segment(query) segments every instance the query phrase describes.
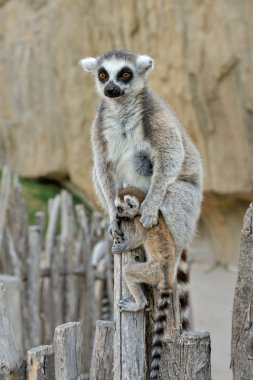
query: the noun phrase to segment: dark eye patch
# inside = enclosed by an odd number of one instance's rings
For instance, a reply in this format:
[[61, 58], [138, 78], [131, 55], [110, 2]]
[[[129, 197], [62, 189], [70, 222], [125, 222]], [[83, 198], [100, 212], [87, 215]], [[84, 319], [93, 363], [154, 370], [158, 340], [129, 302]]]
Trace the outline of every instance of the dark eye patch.
[[103, 67], [99, 69], [98, 74], [98, 79], [102, 82], [106, 82], [108, 80], [109, 76], [106, 70]]
[[129, 82], [132, 78], [133, 77], [133, 73], [131, 69], [128, 67], [124, 67], [118, 72], [117, 76], [117, 80], [121, 81], [125, 83]]

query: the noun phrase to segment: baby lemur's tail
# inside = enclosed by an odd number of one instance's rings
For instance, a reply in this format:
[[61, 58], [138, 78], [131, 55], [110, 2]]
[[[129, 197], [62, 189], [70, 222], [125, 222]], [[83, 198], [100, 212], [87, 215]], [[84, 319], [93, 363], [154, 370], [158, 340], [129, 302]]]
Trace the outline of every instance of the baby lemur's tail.
[[179, 298], [181, 309], [182, 330], [185, 331], [189, 330], [191, 328], [190, 321], [190, 311], [189, 294], [190, 290], [189, 277], [189, 268], [187, 260], [188, 256], [188, 252], [185, 248], [182, 252], [182, 253], [177, 272], [177, 282]]
[[166, 311], [168, 308], [171, 294], [171, 290], [163, 290], [159, 292], [159, 297], [157, 301], [156, 310], [155, 320], [154, 325], [154, 333], [152, 343], [152, 354], [151, 365], [150, 380], [157, 380], [159, 373], [160, 362], [162, 347], [162, 341], [166, 325], [167, 316]]

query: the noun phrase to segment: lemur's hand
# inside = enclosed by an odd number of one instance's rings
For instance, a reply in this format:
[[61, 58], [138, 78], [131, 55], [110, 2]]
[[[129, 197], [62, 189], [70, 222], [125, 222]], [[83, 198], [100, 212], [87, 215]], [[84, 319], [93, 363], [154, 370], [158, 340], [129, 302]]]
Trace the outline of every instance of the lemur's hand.
[[114, 242], [114, 244], [112, 246], [112, 253], [115, 254], [119, 254], [125, 252], [129, 249], [127, 242], [123, 241], [124, 242]]
[[140, 221], [145, 228], [150, 228], [155, 225], [157, 224], [158, 218], [158, 210], [145, 201], [141, 204], [140, 210], [141, 216]]
[[116, 242], [120, 243], [124, 241], [123, 237], [123, 233], [120, 228], [119, 221], [120, 220], [116, 218], [114, 219], [113, 219], [111, 223], [109, 228], [109, 232], [111, 235], [114, 241], [118, 241]]

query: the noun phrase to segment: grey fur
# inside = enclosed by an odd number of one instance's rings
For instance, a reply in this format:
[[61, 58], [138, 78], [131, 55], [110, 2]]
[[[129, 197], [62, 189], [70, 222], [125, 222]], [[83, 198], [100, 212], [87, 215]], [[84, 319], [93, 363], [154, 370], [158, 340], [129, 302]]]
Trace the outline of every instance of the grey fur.
[[116, 49], [114, 50], [108, 51], [97, 57], [98, 65], [101, 66], [105, 60], [109, 60], [113, 58], [117, 59], [118, 60], [124, 60], [127, 62], [136, 63], [136, 54], [132, 52], [125, 50], [120, 49]]
[[[138, 187], [147, 194], [141, 208], [141, 221], [144, 227], [151, 227], [156, 224], [159, 209], [161, 211], [173, 237], [176, 249], [176, 259], [178, 265], [182, 251], [192, 240], [200, 212], [202, 197], [202, 168], [199, 153], [187, 135], [171, 108], [158, 96], [148, 89], [146, 82], [146, 73], [150, 67], [148, 57], [120, 50], [105, 53], [97, 58], [97, 66], [107, 67], [109, 76], [124, 91], [124, 95], [113, 99], [104, 96], [104, 84], [96, 81], [98, 91], [102, 98], [92, 128], [92, 141], [96, 192], [108, 213], [112, 224], [112, 232], [117, 231], [116, 214], [114, 200], [118, 190], [125, 186], [134, 186]], [[117, 61], [124, 66], [130, 65], [134, 75], [132, 80], [128, 83], [118, 83], [113, 72]], [[142, 175], [143, 166], [136, 163], [136, 151], [145, 151], [153, 164], [153, 176]]]

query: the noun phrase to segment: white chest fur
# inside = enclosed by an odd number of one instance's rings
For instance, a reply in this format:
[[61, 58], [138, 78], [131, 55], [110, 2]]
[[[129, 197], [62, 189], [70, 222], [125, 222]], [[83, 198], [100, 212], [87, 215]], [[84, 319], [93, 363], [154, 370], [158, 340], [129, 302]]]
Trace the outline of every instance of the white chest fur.
[[108, 159], [113, 163], [114, 177], [117, 188], [129, 186], [136, 186], [144, 191], [148, 190], [150, 182], [150, 177], [142, 176], [137, 173], [136, 172], [133, 165], [134, 155], [141, 150], [149, 151], [148, 145], [143, 138], [141, 119], [138, 112], [128, 117], [124, 118], [120, 114], [114, 113], [109, 114], [105, 119], [104, 134], [107, 144], [107, 149]]

